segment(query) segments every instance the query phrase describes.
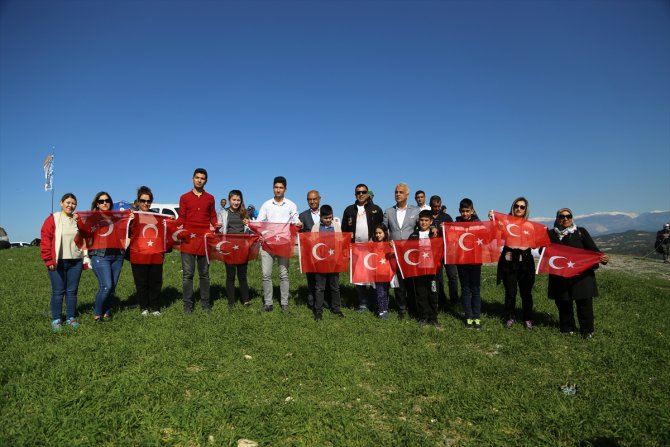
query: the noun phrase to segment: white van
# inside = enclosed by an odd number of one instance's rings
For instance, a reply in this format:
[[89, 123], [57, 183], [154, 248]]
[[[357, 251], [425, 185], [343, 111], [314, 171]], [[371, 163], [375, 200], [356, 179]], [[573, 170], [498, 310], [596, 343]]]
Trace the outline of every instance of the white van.
[[168, 204], [152, 203], [151, 211], [172, 216], [178, 219], [179, 215], [179, 204]]

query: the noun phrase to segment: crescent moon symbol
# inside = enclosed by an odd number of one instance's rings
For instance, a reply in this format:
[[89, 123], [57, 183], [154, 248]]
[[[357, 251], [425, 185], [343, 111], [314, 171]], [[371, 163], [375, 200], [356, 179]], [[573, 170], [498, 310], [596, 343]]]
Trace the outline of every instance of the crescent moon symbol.
[[108, 223], [108, 231], [104, 233], [100, 233], [99, 236], [103, 237], [107, 237], [108, 236], [113, 232], [114, 226], [113, 222], [111, 220], [107, 219], [102, 219], [101, 222], [103, 221]]
[[147, 229], [151, 229], [155, 230], [156, 234], [155, 237], [159, 236], [158, 235], [158, 229], [156, 225], [154, 224], [148, 224], [146, 225], [145, 225], [142, 231], [142, 237], [146, 237], [145, 234], [145, 233]]
[[565, 259], [567, 262], [567, 258], [562, 256], [552, 256], [549, 260], [548, 262], [550, 266], [554, 269], [562, 269], [566, 267], [560, 267], [556, 266], [554, 262], [555, 262], [556, 259]]
[[215, 247], [217, 251], [218, 252], [223, 255], [230, 255], [230, 252], [223, 252], [221, 249], [221, 245], [226, 243], [230, 243], [230, 241], [225, 240], [220, 242], [219, 242]]
[[369, 270], [375, 270], [378, 268], [370, 266], [368, 262], [370, 257], [373, 256], [378, 256], [378, 254], [376, 253], [368, 253], [363, 259], [363, 263], [365, 268]]
[[410, 261], [409, 256], [410, 253], [413, 252], [418, 252], [418, 249], [409, 249], [411, 250], [407, 250], [404, 255], [404, 259], [407, 264], [416, 266], [419, 265], [419, 262], [414, 262]]
[[312, 249], [312, 256], [316, 259], [320, 261], [322, 261], [326, 259], [327, 258], [318, 256], [317, 251], [320, 246], [326, 246], [326, 244], [321, 242], [319, 243], [317, 243]]
[[472, 233], [466, 232], [461, 235], [458, 240], [458, 243], [461, 249], [465, 251], [470, 251], [474, 249], [475, 248], [468, 248], [464, 246], [463, 242], [466, 236], [471, 235], [469, 236], [474, 236], [474, 234]]
[[172, 238], [174, 242], [178, 242], [178, 238], [177, 235], [181, 232], [186, 230], [182, 228], [180, 229], [179, 229], [172, 234]]
[[518, 228], [520, 227], [516, 224], [508, 224], [506, 227], [507, 232], [511, 235], [519, 238], [520, 234], [512, 232], [512, 227], [516, 227]]

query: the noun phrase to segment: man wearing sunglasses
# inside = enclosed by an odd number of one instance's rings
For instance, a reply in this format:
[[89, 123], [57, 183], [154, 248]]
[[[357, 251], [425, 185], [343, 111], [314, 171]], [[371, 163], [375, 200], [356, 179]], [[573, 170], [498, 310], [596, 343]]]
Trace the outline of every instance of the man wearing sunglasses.
[[[355, 203], [349, 206], [344, 210], [341, 227], [343, 232], [349, 232], [353, 233], [352, 242], [367, 242], [374, 239], [374, 233], [376, 226], [383, 222], [383, 213], [382, 209], [370, 201], [369, 189], [366, 185], [361, 183], [356, 186], [355, 191]], [[359, 311], [364, 312], [369, 309], [368, 303], [372, 302], [369, 289], [363, 284], [356, 284], [356, 288], [359, 301]]]

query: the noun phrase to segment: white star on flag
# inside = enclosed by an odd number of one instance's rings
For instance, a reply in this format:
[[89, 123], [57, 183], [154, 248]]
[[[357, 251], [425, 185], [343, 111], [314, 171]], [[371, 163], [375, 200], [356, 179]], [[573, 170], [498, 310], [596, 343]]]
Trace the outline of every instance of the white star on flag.
[[525, 230], [522, 232], [526, 235], [527, 235], [530, 233], [526, 230]]
[[430, 254], [426, 252], [424, 252], [423, 254], [422, 252], [422, 257], [425, 258], [430, 258]]
[[379, 262], [380, 264], [384, 264], [386, 263], [386, 259], [382, 258], [381, 258]]
[[278, 235], [275, 236], [275, 241], [279, 242], [281, 239], [282, 238]]
[[567, 267], [570, 268], [574, 268], [575, 263], [571, 261], [570, 260], [567, 264]]
[[478, 246], [479, 244], [480, 246], [483, 245], [483, 240], [478, 238], [476, 242]]
[[236, 244], [234, 247], [233, 245], [233, 250], [238, 250], [239, 248], [238, 244], [237, 246]]
[[329, 249], [328, 253], [330, 254], [328, 255], [333, 255], [335, 254], [335, 250], [331, 249]]
[[152, 247], [154, 242], [151, 240], [150, 239], [147, 243], [147, 246]]
[[196, 234], [195, 233], [191, 233], [190, 236], [191, 238], [195, 238], [196, 236]]

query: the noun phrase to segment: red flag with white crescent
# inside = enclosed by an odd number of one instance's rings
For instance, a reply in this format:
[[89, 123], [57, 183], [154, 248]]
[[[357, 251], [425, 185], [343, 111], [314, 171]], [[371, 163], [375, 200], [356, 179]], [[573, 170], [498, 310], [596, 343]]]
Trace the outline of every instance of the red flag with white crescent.
[[393, 248], [389, 242], [371, 242], [352, 243], [351, 250], [351, 268], [350, 277], [352, 283], [390, 282], [395, 274], [397, 268]]
[[206, 236], [207, 254], [209, 262], [212, 260], [217, 260], [223, 263], [232, 265], [245, 264], [258, 256], [258, 250], [253, 250], [254, 245], [258, 242], [258, 235], [240, 234], [223, 234], [217, 233], [215, 234], [210, 234]]
[[299, 250], [300, 268], [301, 272], [318, 273], [335, 273], [347, 271], [349, 267], [349, 258], [352, 233], [330, 232], [307, 232], [303, 233], [299, 233]]
[[294, 250], [294, 245], [295, 237], [297, 233], [297, 229], [294, 224], [286, 223], [279, 223], [251, 221], [248, 225], [251, 230], [260, 236], [261, 244], [264, 250], [270, 254], [282, 257], [292, 257]]
[[396, 261], [403, 278], [408, 278], [427, 275], [434, 275], [441, 266], [443, 251], [443, 242], [440, 237], [433, 238], [402, 240], [397, 240], [393, 241], [393, 245]]
[[600, 262], [600, 258], [603, 253], [571, 247], [560, 244], [550, 243], [543, 251], [537, 266], [537, 272], [551, 274], [567, 278], [577, 276]]
[[129, 250], [131, 262], [138, 264], [150, 264], [161, 263], [163, 258], [163, 254], [166, 250], [166, 241], [167, 231], [166, 220], [171, 219], [171, 216], [161, 214], [135, 211], [131, 225]]
[[99, 249], [125, 249], [127, 240], [129, 224], [130, 220], [128, 211], [82, 211], [77, 213], [79, 230], [84, 234], [86, 248], [90, 250]]
[[542, 247], [551, 244], [548, 234], [546, 225], [534, 222], [521, 218], [512, 216], [494, 211], [493, 214], [494, 218], [493, 220], [497, 225], [500, 246], [506, 245], [511, 248], [519, 248], [521, 249]]
[[456, 222], [443, 224], [443, 235], [445, 251], [445, 264], [476, 264], [497, 263], [500, 253], [500, 249], [496, 235], [496, 223], [489, 221], [483, 222]]

